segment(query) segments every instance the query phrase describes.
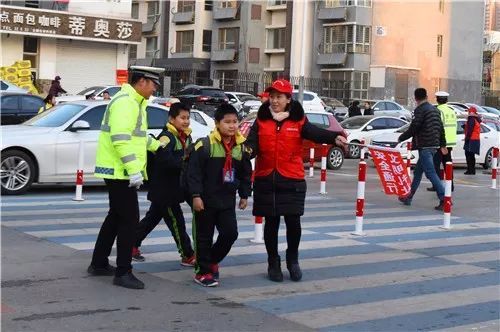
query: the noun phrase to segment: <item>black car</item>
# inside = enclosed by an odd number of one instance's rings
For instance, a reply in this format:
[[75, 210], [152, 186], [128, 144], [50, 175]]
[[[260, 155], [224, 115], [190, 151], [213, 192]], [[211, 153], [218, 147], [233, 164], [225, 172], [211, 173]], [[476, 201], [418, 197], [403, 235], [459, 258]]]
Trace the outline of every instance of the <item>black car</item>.
[[22, 123], [38, 114], [39, 109], [44, 106], [44, 102], [41, 97], [24, 93], [6, 92], [2, 92], [0, 95], [1, 125], [9, 125]]
[[213, 118], [214, 117], [215, 109], [224, 103], [228, 103], [228, 99], [223, 90], [218, 88], [206, 86], [188, 85], [182, 89], [173, 96], [177, 98], [182, 102], [185, 103], [193, 108], [200, 110], [204, 112], [208, 115]]

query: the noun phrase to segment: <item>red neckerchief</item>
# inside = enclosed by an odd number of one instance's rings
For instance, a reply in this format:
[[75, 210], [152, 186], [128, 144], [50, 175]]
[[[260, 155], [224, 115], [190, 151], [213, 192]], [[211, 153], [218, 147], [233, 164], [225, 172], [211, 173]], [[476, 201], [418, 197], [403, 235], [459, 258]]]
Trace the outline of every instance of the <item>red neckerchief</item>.
[[222, 139], [223, 146], [225, 150], [225, 159], [224, 170], [224, 174], [229, 171], [232, 171], [232, 155], [231, 151], [235, 144], [235, 140], [234, 137], [232, 137], [229, 143], [226, 144]]
[[186, 142], [188, 137], [184, 131], [179, 131], [179, 137], [183, 150], [185, 150], [186, 146]]

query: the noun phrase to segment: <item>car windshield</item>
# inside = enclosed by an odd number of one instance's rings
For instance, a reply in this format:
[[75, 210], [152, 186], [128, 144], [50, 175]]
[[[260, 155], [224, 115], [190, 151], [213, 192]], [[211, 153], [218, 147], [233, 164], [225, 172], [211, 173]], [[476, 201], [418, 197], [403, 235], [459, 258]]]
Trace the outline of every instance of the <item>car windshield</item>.
[[486, 121], [482, 122], [487, 126], [497, 131], [500, 131], [500, 123], [498, 122]]
[[77, 95], [86, 95], [92, 92], [96, 92], [96, 91], [104, 89], [104, 87], [102, 86], [93, 86], [95, 87], [90, 87], [83, 90], [78, 93]]
[[202, 90], [201, 91], [201, 95], [215, 97], [219, 97], [226, 98], [226, 96], [223, 91], [215, 89], [204, 89]]
[[341, 122], [340, 125], [345, 129], [358, 129], [362, 127], [367, 122], [373, 118], [371, 117], [355, 116], [357, 117], [349, 118]]
[[248, 94], [236, 94], [236, 96], [242, 101], [240, 102], [245, 102], [251, 100], [259, 100], [258, 98], [252, 95]]
[[396, 132], [398, 133], [402, 133], [406, 131], [410, 125], [411, 124], [405, 124], [405, 125], [399, 128]]
[[81, 111], [85, 106], [76, 104], [69, 104], [65, 103], [54, 107], [40, 114], [23, 123], [25, 125], [33, 126], [38, 127], [58, 127], [62, 125], [68, 121]]

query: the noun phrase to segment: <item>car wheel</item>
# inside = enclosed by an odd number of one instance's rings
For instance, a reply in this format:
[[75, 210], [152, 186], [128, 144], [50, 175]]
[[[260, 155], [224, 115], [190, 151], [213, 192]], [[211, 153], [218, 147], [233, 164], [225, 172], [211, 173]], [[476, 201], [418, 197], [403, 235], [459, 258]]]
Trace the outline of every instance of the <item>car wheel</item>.
[[341, 149], [337, 147], [332, 147], [329, 151], [327, 157], [327, 165], [328, 169], [331, 169], [335, 170], [340, 169], [343, 164], [344, 160], [344, 155]]
[[493, 156], [493, 148], [490, 148], [487, 153], [485, 157], [485, 160], [482, 166], [483, 166], [483, 169], [487, 169], [491, 168]]
[[0, 172], [1, 190], [2, 194], [11, 195], [17, 195], [22, 194], [30, 188], [34, 180], [35, 174], [35, 164], [31, 157], [23, 151], [15, 150], [9, 150], [2, 153], [1, 160]]
[[[359, 145], [357, 145], [349, 144], [349, 154], [350, 158], [352, 158], [356, 159], [360, 157], [360, 149]], [[357, 141], [353, 141], [350, 143], [354, 143], [359, 144], [359, 142]]]

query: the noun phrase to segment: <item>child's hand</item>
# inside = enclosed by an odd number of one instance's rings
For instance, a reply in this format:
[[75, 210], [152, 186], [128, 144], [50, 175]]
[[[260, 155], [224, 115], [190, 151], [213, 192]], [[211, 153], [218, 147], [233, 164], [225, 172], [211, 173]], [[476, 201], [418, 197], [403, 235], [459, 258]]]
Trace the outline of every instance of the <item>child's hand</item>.
[[247, 206], [247, 199], [240, 199], [239, 203], [239, 207], [241, 210], [245, 210]]
[[193, 208], [196, 212], [200, 212], [204, 210], [204, 204], [201, 198], [200, 197], [196, 197], [194, 198], [193, 199]]

